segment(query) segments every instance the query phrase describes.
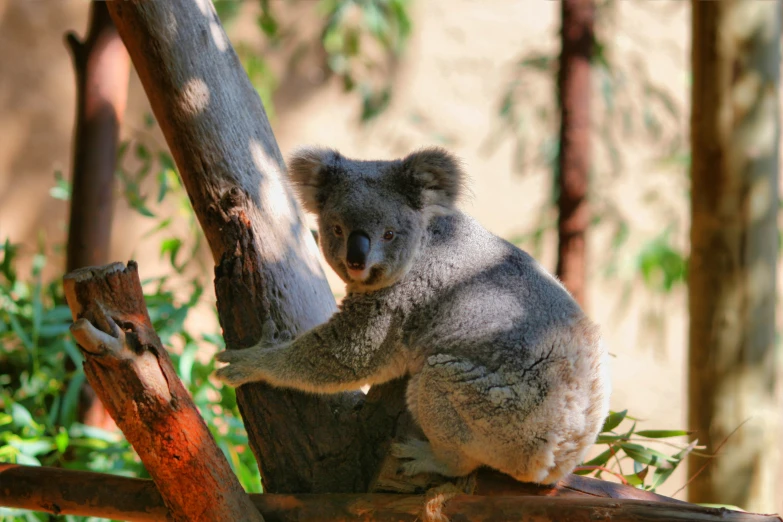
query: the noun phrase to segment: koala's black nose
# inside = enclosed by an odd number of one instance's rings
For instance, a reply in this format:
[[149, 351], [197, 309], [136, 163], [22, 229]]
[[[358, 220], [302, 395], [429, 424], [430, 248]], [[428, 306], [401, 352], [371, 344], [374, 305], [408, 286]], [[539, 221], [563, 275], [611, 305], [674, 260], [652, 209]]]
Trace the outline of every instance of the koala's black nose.
[[365, 266], [370, 249], [370, 238], [365, 232], [359, 231], [355, 231], [350, 233], [347, 240], [347, 251], [346, 260], [349, 268], [359, 270], [363, 270]]

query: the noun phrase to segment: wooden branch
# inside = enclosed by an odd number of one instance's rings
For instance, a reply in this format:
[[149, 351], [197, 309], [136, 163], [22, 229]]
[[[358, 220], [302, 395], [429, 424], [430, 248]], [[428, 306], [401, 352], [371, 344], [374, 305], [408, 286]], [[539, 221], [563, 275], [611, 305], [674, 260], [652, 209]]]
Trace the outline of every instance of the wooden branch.
[[[526, 485], [528, 496], [457, 496], [445, 502], [442, 513], [454, 520], [485, 521], [512, 520], [545, 522], [558, 520], [581, 521], [693, 521], [738, 522], [782, 522], [778, 516], [752, 514], [719, 509], [705, 508], [682, 502], [656, 502], [649, 500], [620, 500], [569, 491], [563, 486], [544, 488]], [[166, 520], [167, 510], [152, 481], [61, 469], [7, 465], [0, 465], [0, 505], [64, 515], [68, 514], [112, 518], [134, 521]], [[286, 495], [265, 494], [251, 496], [253, 503], [268, 522], [305, 520], [313, 522], [342, 520], [359, 521], [413, 521], [420, 517], [425, 498], [421, 495], [365, 494], [334, 494]], [[578, 478], [585, 484], [604, 482], [594, 479]], [[554, 498], [562, 493], [568, 493], [568, 498]]]
[[[71, 180], [70, 218], [67, 243], [66, 270], [70, 271], [81, 267], [102, 265], [108, 263], [114, 198], [114, 178], [120, 126], [126, 107], [130, 69], [130, 58], [113, 24], [103, 1], [92, 1], [88, 32], [83, 42], [72, 32], [66, 33], [66, 43], [71, 53], [76, 79], [77, 100], [75, 128], [73, 134], [73, 162]], [[89, 385], [85, 382], [80, 393], [78, 417], [82, 423], [107, 429], [117, 428]], [[72, 362], [66, 358], [66, 364], [72, 368]]]
[[[337, 308], [317, 259], [315, 244], [283, 175], [286, 169], [259, 97], [246, 76], [210, 2], [191, 0], [133, 0], [106, 4], [130, 54], [178, 168], [215, 260], [217, 305], [228, 349], [248, 347], [261, 338], [264, 325], [296, 335], [326, 321]], [[265, 492], [365, 492], [386, 449], [397, 420], [404, 414], [403, 387], [393, 384], [373, 390], [369, 408], [364, 409], [365, 397], [360, 393], [326, 396], [300, 393], [255, 383], [238, 388], [237, 397], [252, 449], [260, 466]], [[376, 419], [372, 424], [363, 422], [368, 417]]]
[[130, 261], [126, 268], [121, 262], [98, 268], [84, 268], [71, 272], [64, 277], [64, 291], [75, 322], [70, 329], [85, 354], [84, 370], [87, 378], [113, 418], [137, 452], [158, 488], [174, 520], [262, 520], [246, 495], [173, 368], [168, 355], [152, 327], [144, 301], [136, 264]]

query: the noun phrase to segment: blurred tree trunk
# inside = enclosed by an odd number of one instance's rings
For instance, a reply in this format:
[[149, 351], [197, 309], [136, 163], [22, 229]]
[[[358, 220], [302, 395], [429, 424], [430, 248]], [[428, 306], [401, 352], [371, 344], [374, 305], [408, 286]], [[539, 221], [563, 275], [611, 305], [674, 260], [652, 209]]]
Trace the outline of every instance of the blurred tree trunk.
[[[693, 70], [691, 131], [692, 135], [692, 200], [691, 259], [689, 271], [689, 426], [711, 452], [727, 439], [719, 454], [689, 486], [689, 501], [733, 504], [752, 511], [775, 512], [779, 453], [777, 428], [780, 412], [776, 404], [777, 362], [775, 351], [775, 320], [778, 190], [780, 19], [780, 2], [728, 0], [711, 2], [693, 0]], [[705, 466], [705, 460], [693, 455], [688, 461], [691, 475]]]
[[[114, 173], [120, 126], [126, 105], [130, 67], [130, 59], [109, 15], [104, 1], [94, 1], [90, 7], [90, 20], [86, 38], [81, 42], [72, 31], [65, 36], [70, 50], [76, 75], [77, 91], [76, 123], [74, 131], [71, 206], [67, 245], [66, 271], [70, 272], [80, 267], [102, 265], [108, 263], [113, 206]], [[85, 424], [107, 428], [113, 427], [114, 423], [86, 381], [81, 392], [78, 415], [79, 420]]]
[[556, 272], [557, 276], [580, 304], [585, 306], [585, 280], [586, 264], [585, 235], [589, 220], [587, 197], [589, 159], [591, 60], [593, 41], [593, 23], [595, 6], [593, 0], [562, 0], [561, 5], [562, 18], [560, 67], [558, 81], [561, 113], [560, 144], [558, 163], [558, 211], [558, 258]]

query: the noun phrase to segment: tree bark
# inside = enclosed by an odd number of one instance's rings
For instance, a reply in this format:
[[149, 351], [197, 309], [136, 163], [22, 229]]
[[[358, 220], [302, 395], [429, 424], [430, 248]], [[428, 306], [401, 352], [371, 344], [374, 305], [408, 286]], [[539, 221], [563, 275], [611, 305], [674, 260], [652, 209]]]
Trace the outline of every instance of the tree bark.
[[[688, 485], [690, 501], [727, 503], [755, 511], [777, 510], [779, 455], [778, 425], [780, 414], [776, 395], [778, 360], [775, 351], [775, 322], [778, 190], [780, 2], [692, 1], [693, 44], [692, 49], [693, 72], [691, 129], [692, 155], [691, 260], [689, 270], [689, 426], [712, 451], [725, 441], [719, 455]], [[705, 466], [704, 460], [692, 455], [688, 460], [691, 475]]]
[[[215, 260], [217, 306], [228, 349], [249, 347], [261, 338], [263, 327], [297, 335], [327, 320], [337, 308], [316, 257], [316, 247], [286, 180], [284, 163], [258, 95], [247, 78], [210, 2], [192, 0], [134, 1], [106, 3], [134, 63], [180, 173]], [[251, 447], [259, 463], [265, 492], [366, 492], [404, 409], [403, 386], [398, 382], [373, 389], [366, 401], [361, 393], [321, 396], [274, 388], [258, 383], [241, 386], [236, 393]]]
[[562, 0], [561, 5], [561, 15], [562, 19], [560, 67], [558, 80], [561, 118], [558, 163], [558, 257], [556, 274], [580, 305], [585, 306], [586, 241], [585, 236], [589, 221], [587, 194], [590, 159], [589, 141], [590, 131], [591, 60], [593, 41], [593, 22], [595, 6], [593, 0]]
[[[89, 28], [86, 37], [82, 42], [73, 32], [66, 33], [66, 42], [70, 51], [76, 77], [77, 102], [74, 134], [71, 201], [67, 246], [66, 272], [86, 266], [96, 266], [108, 263], [113, 206], [114, 173], [120, 126], [126, 107], [130, 67], [130, 58], [110, 18], [105, 2], [94, 0], [91, 4]], [[78, 417], [82, 423], [110, 429], [114, 423], [90, 387], [86, 383], [81, 392]]]
[[[702, 507], [658, 496], [638, 489], [571, 475], [565, 482], [577, 482], [572, 486], [562, 485], [555, 488], [539, 487], [508, 480], [508, 485], [516, 488], [512, 491], [492, 489], [500, 495], [486, 496], [458, 496], [446, 501], [442, 513], [454, 520], [488, 521], [513, 520], [544, 522], [558, 520], [581, 521], [655, 521], [782, 522], [778, 516], [760, 515]], [[167, 510], [152, 481], [79, 471], [10, 465], [0, 465], [0, 505], [46, 512], [59, 515], [67, 514], [111, 518], [142, 522], [166, 520]], [[426, 499], [423, 495], [359, 494], [316, 494], [294, 495], [263, 494], [250, 496], [255, 506], [268, 522], [306, 520], [311, 522], [340, 520], [371, 521], [413, 521], [419, 519]], [[597, 488], [588, 493], [568, 488], [579, 487], [610, 484], [624, 491], [635, 490], [639, 496], [635, 499], [605, 498]]]
[[144, 301], [136, 264], [130, 261], [127, 268], [118, 263], [99, 268], [84, 268], [71, 272], [64, 277], [65, 294], [75, 322], [70, 329], [85, 354], [84, 370], [87, 378], [128, 440], [134, 447], [158, 488], [174, 520], [220, 521], [225, 520], [262, 520], [245, 493], [177, 375], [166, 352], [152, 327]]

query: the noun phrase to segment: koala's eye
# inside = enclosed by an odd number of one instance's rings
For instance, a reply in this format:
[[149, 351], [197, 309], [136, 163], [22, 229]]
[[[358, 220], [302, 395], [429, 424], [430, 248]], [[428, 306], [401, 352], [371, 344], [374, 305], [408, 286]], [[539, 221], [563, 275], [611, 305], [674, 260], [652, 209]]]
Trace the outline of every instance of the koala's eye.
[[335, 225], [333, 228], [333, 233], [338, 237], [343, 235], [343, 231], [341, 227], [339, 225]]
[[395, 235], [394, 231], [390, 230], [388, 230], [384, 233], [383, 238], [386, 241], [391, 241], [395, 236]]

